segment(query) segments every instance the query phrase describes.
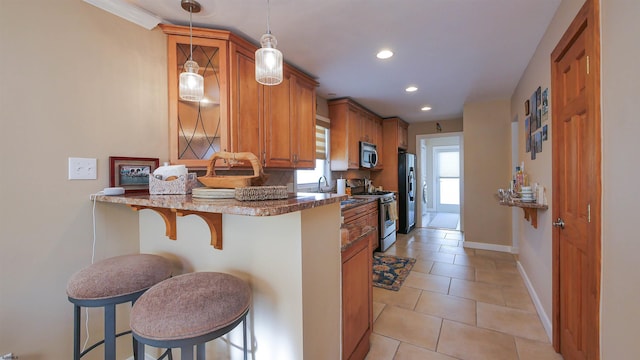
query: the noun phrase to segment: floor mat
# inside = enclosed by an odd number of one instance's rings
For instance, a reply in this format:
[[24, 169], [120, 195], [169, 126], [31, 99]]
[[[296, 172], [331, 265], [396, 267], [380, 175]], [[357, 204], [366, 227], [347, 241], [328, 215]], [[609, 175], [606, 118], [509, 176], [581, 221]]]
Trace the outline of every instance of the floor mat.
[[390, 290], [398, 291], [411, 270], [417, 259], [391, 255], [387, 255], [380, 253], [375, 253], [373, 260], [373, 284], [374, 286]]
[[438, 228], [451, 229], [456, 229], [458, 225], [459, 219], [459, 214], [451, 213], [437, 213], [435, 217], [431, 221], [428, 225], [428, 227]]

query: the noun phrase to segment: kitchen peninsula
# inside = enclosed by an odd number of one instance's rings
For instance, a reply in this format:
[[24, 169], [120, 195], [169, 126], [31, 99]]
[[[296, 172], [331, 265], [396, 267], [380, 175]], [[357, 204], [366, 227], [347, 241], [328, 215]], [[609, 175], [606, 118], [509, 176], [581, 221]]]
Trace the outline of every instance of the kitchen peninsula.
[[[215, 271], [228, 273], [246, 280], [253, 290], [252, 307], [248, 318], [250, 351], [255, 359], [281, 359], [285, 360], [306, 359], [340, 359], [341, 343], [340, 328], [341, 261], [340, 200], [346, 199], [344, 195], [299, 193], [289, 199], [245, 202], [231, 199], [217, 200], [194, 199], [189, 195], [152, 195], [96, 196], [96, 201], [128, 205], [139, 213], [140, 252], [159, 254], [172, 260], [179, 268], [176, 273], [199, 271]], [[239, 358], [241, 351], [218, 340], [208, 345], [208, 353], [226, 355], [231, 359]], [[228, 339], [231, 344], [242, 344], [242, 330], [234, 330]], [[212, 246], [219, 234], [220, 249]], [[215, 222], [218, 215], [221, 222]]]

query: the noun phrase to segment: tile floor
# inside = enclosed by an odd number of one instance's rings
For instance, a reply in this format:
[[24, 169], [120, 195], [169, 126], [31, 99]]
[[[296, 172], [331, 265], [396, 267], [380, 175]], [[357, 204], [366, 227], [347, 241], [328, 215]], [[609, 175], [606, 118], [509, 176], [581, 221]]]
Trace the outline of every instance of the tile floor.
[[515, 257], [511, 254], [482, 250], [462, 248], [462, 236], [461, 232], [422, 228], [416, 228], [408, 235], [398, 234], [398, 241], [386, 253], [417, 258], [415, 266], [398, 292], [373, 287], [374, 325], [370, 351], [366, 360], [472, 360], [498, 360], [502, 359], [525, 360], [563, 359], [552, 348], [522, 279], [517, 269]]

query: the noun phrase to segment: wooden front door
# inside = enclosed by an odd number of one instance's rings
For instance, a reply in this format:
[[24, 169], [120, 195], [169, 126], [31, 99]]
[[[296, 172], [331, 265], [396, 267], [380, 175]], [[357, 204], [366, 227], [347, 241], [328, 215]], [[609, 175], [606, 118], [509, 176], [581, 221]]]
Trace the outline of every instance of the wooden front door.
[[599, 63], [599, 47], [598, 0], [588, 0], [552, 53], [552, 101], [553, 131], [552, 135], [553, 157], [553, 215], [555, 228], [553, 232], [554, 296], [553, 312], [554, 346], [567, 360], [580, 359], [597, 359], [599, 355], [599, 315], [601, 246], [600, 242], [601, 166]]

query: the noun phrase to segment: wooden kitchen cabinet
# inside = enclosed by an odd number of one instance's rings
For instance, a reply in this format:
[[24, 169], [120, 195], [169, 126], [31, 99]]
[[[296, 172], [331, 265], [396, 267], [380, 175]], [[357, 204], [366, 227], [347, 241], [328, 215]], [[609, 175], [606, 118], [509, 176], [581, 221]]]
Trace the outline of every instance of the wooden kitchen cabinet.
[[[372, 172], [372, 179], [375, 184], [381, 186], [386, 190], [398, 192], [398, 155], [399, 151], [407, 151], [408, 145], [408, 124], [398, 117], [383, 119], [383, 129], [382, 131], [384, 135], [383, 140], [382, 151], [378, 151], [379, 157], [384, 163], [384, 170], [377, 172]], [[407, 144], [401, 144], [401, 140], [407, 143]]]
[[262, 124], [264, 120], [264, 93], [263, 86], [256, 81], [245, 81], [255, 76], [255, 66], [254, 53], [251, 49], [247, 49], [236, 44], [232, 44], [230, 48], [232, 53], [230, 71], [231, 84], [230, 89], [230, 116], [231, 120], [230, 133], [230, 148], [234, 152], [251, 152], [260, 158], [264, 167], [264, 130]]
[[330, 132], [330, 147], [331, 171], [344, 171], [350, 169], [359, 169], [359, 155], [360, 125], [357, 110], [348, 103], [343, 101], [338, 102], [334, 101], [329, 101], [329, 118], [331, 119]]
[[342, 281], [343, 359], [361, 360], [365, 358], [370, 348], [370, 337], [373, 326], [372, 283], [372, 270], [373, 252], [378, 246], [378, 200], [342, 211], [344, 222], [348, 229], [352, 229], [349, 234], [349, 239], [357, 239], [361, 234], [361, 229], [368, 225], [374, 229], [342, 252]]
[[200, 73], [204, 76], [205, 92], [205, 101], [199, 102], [180, 101], [178, 91], [179, 75], [183, 70], [183, 64], [189, 58], [190, 50], [190, 42], [188, 28], [161, 25], [164, 31], [168, 34], [168, 59], [169, 127], [170, 138], [169, 143], [171, 164], [183, 164], [189, 167], [206, 167], [212, 154], [219, 151], [229, 149], [228, 125], [229, 127], [227, 101], [228, 97], [227, 78], [228, 65], [227, 46], [228, 40], [224, 33], [213, 31], [209, 37], [193, 37], [193, 58], [200, 66]]
[[374, 117], [372, 114], [362, 111], [360, 111], [359, 116], [360, 116], [361, 130], [361, 141], [370, 143], [374, 143], [374, 128], [375, 124]]
[[202, 168], [208, 166], [210, 156], [216, 151], [252, 152], [259, 158], [265, 168], [281, 168], [290, 169], [315, 167], [315, 90], [317, 82], [302, 72], [288, 65], [284, 65], [284, 82], [276, 86], [263, 86], [255, 81], [255, 45], [228, 31], [193, 28], [194, 59], [205, 71], [205, 97], [217, 100], [197, 103], [180, 101], [178, 97], [178, 80], [182, 65], [189, 55], [189, 27], [169, 25], [159, 25], [168, 36], [170, 149], [170, 161], [175, 164], [184, 164], [189, 167]]
[[377, 232], [371, 232], [342, 253], [342, 302], [343, 342], [343, 359], [356, 360], [363, 360], [370, 349], [370, 338], [373, 326], [372, 281], [372, 258], [371, 241], [373, 237], [377, 236]]
[[283, 75], [283, 82], [275, 86], [265, 87], [265, 119], [264, 123], [265, 135], [265, 151], [263, 155], [265, 168], [282, 168], [311, 169], [315, 168], [315, 114], [316, 110], [315, 97], [315, 84], [293, 74], [289, 71], [285, 71]]
[[374, 142], [377, 146], [378, 158], [378, 163], [375, 169], [378, 170], [384, 170], [384, 160], [383, 156], [384, 151], [383, 128], [383, 118], [375, 118], [374, 133]]
[[294, 164], [296, 169], [311, 169], [315, 168], [316, 158], [316, 89], [317, 84], [315, 82], [295, 74], [292, 78], [293, 81], [294, 115], [293, 129], [291, 139], [293, 142], [293, 146], [295, 158]]
[[[367, 225], [375, 228], [377, 233], [379, 230], [379, 205], [378, 201], [374, 201], [342, 211], [342, 215], [344, 219], [344, 224], [357, 225], [357, 227], [362, 227]], [[379, 238], [374, 238], [373, 250], [377, 249], [379, 245], [378, 242]], [[353, 238], [359, 234], [349, 234]]]
[[329, 116], [331, 120], [331, 170], [336, 171], [342, 171], [356, 169], [360, 169], [359, 156], [359, 142], [362, 141], [372, 143], [379, 147], [382, 137], [382, 119], [373, 113], [363, 107], [351, 99], [346, 98], [328, 101], [329, 109]]
[[400, 149], [407, 150], [408, 148], [408, 124], [400, 119], [398, 119], [398, 148]]

